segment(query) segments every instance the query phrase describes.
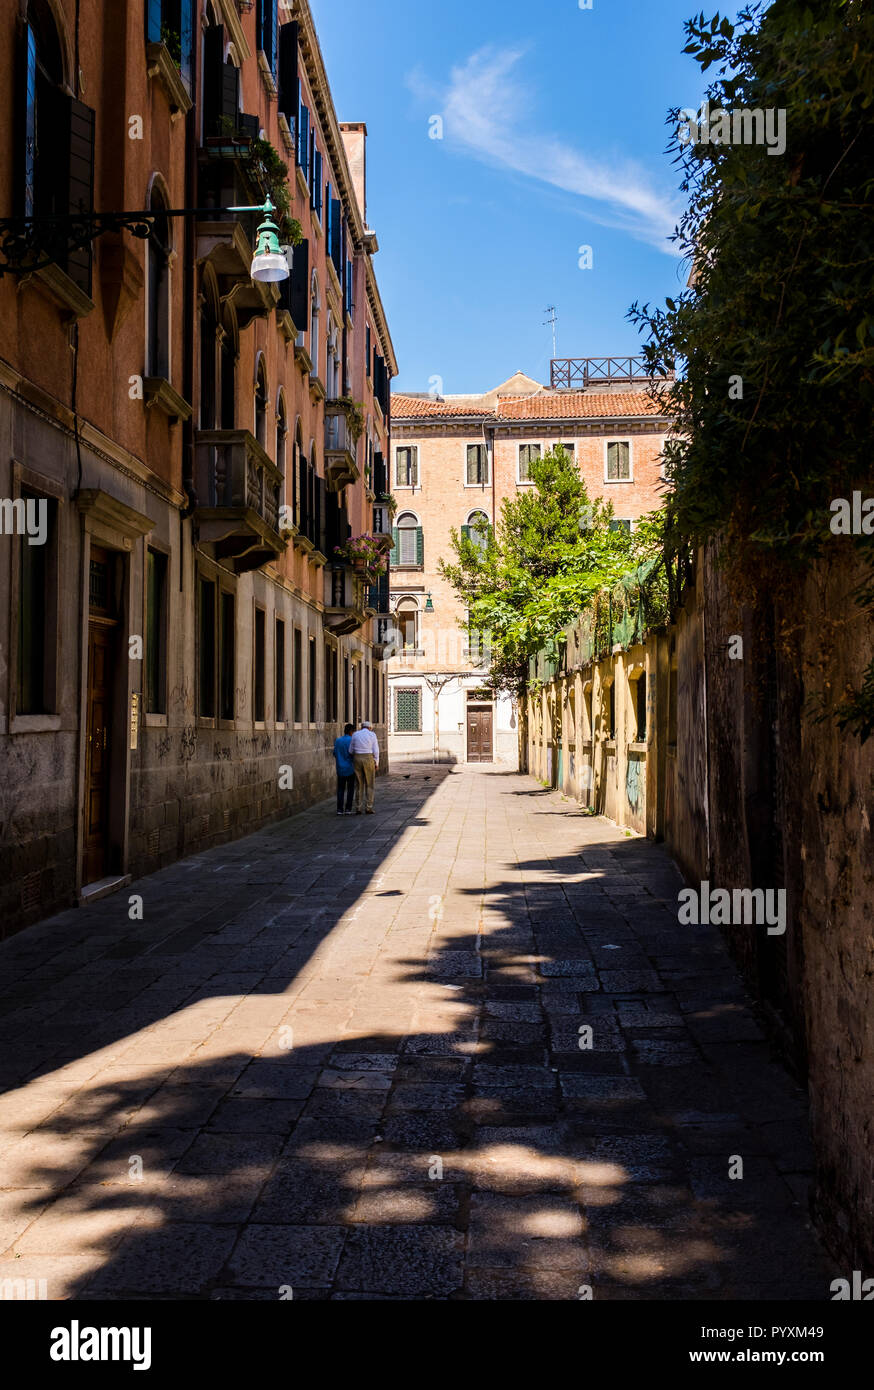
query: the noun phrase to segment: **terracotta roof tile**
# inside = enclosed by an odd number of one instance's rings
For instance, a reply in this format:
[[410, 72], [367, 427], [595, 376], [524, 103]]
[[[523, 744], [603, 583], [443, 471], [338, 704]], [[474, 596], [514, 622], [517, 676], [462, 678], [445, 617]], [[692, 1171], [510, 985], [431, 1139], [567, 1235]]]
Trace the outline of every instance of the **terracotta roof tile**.
[[495, 410], [476, 404], [477, 396], [464, 401], [396, 394], [392, 396], [392, 415], [394, 419], [463, 417], [468, 416], [491, 418], [497, 421], [642, 417], [670, 414], [670, 398], [666, 391], [661, 407], [644, 391], [601, 392], [597, 391], [573, 392], [555, 392], [544, 390], [531, 395], [498, 398]]
[[412, 418], [429, 417], [442, 418], [448, 416], [487, 416], [493, 414], [489, 409], [475, 404], [455, 401], [448, 401], [430, 397], [412, 397], [399, 394], [392, 394], [392, 418]]
[[655, 415], [668, 413], [669, 405], [667, 399], [661, 408], [644, 392], [552, 392], [523, 397], [499, 399], [497, 413], [499, 419], [608, 418]]

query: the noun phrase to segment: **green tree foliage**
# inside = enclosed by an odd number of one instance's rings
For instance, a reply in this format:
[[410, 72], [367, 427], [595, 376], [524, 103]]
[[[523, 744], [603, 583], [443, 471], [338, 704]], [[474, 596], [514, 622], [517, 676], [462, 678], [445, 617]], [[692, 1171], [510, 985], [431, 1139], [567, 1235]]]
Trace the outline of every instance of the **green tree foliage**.
[[600, 591], [613, 585], [635, 565], [657, 553], [662, 539], [658, 519], [651, 519], [634, 533], [611, 528], [613, 505], [589, 498], [575, 462], [560, 448], [529, 465], [533, 486], [504, 501], [496, 529], [481, 543], [454, 530], [450, 537], [456, 561], [440, 563], [441, 570], [469, 610], [471, 632], [487, 634], [492, 663], [490, 680], [497, 687], [518, 695], [526, 686], [529, 658], [542, 649], [553, 650], [560, 630], [576, 619]]
[[[741, 12], [735, 25], [719, 16], [688, 21], [686, 52], [717, 75], [706, 93], [712, 108], [785, 111], [786, 151], [769, 154], [766, 144], [679, 143], [679, 111], [669, 117], [689, 205], [675, 237], [694, 270], [691, 286], [661, 309], [633, 306], [629, 316], [649, 333], [645, 350], [652, 372], [679, 371], [673, 402], [677, 428], [665, 451], [672, 486], [669, 533], [695, 542], [717, 535], [736, 597], [797, 592], [798, 575], [830, 545], [857, 544], [863, 566], [871, 564], [871, 538], [838, 542], [829, 532], [829, 502], [872, 480], [871, 428], [874, 399], [874, 219], [871, 207], [874, 161], [874, 7], [866, 0], [775, 0], [768, 8], [760, 1]], [[862, 733], [866, 725], [856, 705], [850, 725]], [[863, 586], [862, 603], [870, 612], [874, 585]], [[865, 688], [874, 686], [874, 667]]]

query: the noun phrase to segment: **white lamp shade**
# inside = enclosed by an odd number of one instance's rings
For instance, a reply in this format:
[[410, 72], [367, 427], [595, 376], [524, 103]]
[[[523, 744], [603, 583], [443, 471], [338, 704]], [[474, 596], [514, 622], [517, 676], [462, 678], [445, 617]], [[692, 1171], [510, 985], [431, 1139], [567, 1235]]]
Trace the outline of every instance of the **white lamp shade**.
[[289, 269], [286, 257], [280, 253], [272, 252], [257, 254], [253, 257], [251, 268], [251, 278], [256, 281], [265, 282], [276, 282], [283, 281], [289, 278]]

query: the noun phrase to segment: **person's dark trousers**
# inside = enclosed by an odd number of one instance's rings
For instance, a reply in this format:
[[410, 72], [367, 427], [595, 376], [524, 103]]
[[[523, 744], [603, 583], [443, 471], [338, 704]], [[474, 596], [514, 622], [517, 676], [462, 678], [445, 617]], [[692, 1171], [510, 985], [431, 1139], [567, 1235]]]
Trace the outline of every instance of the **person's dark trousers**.
[[[355, 791], [356, 779], [354, 774], [346, 776], [337, 774], [337, 812], [351, 811]], [[345, 808], [344, 805], [344, 792], [345, 794]]]

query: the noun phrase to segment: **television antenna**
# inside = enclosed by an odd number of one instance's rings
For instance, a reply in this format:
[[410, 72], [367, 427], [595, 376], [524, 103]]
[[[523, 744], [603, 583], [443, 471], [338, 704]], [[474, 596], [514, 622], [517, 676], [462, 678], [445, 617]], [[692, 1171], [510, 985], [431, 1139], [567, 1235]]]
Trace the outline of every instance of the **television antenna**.
[[556, 311], [556, 306], [552, 305], [547, 307], [545, 311], [549, 316], [544, 322], [544, 326], [551, 326], [552, 332], [552, 342], [553, 348], [552, 355], [554, 360], [556, 357], [556, 324], [557, 320]]

